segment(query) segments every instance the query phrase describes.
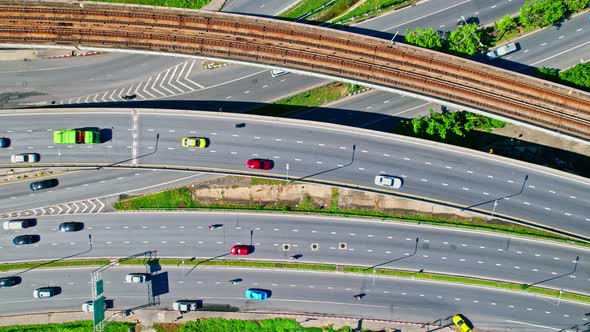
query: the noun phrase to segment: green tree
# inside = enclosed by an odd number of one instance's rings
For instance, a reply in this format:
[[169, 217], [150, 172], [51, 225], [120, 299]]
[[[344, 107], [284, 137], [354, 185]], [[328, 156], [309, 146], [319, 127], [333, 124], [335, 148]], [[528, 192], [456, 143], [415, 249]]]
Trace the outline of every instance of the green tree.
[[505, 16], [497, 20], [495, 23], [496, 31], [497, 29], [500, 33], [500, 39], [503, 34], [512, 30], [516, 28], [518, 26], [517, 25], [514, 20], [510, 15], [506, 14]]
[[562, 0], [527, 0], [520, 9], [520, 20], [524, 27], [543, 27], [552, 25], [560, 19], [565, 14], [565, 6]]
[[590, 4], [590, 0], [564, 0], [568, 10], [571, 12], [576, 12], [580, 11], [585, 8]]
[[474, 55], [480, 45], [481, 33], [477, 28], [477, 26], [474, 22], [469, 24], [458, 27], [455, 31], [451, 32], [448, 38], [448, 49], [453, 53], [458, 55], [469, 56]]
[[421, 28], [417, 28], [413, 30], [407, 29], [405, 39], [407, 43], [426, 48], [431, 49], [441, 49], [442, 47], [443, 41], [439, 33], [432, 28], [426, 29]]
[[588, 91], [590, 90], [590, 63], [582, 63], [575, 66], [564, 71], [559, 72], [559, 76], [562, 80], [573, 83], [572, 85]]

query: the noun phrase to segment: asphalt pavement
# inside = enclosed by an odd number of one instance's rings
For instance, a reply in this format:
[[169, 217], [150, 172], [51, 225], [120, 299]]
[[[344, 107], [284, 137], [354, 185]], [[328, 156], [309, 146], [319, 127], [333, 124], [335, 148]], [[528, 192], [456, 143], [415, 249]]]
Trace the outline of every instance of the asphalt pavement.
[[[348, 127], [323, 127], [293, 120], [280, 122], [254, 118], [236, 119], [235, 115], [162, 112], [125, 112], [51, 111], [28, 113], [21, 111], [16, 115], [4, 115], [2, 120], [11, 131], [0, 132], [13, 140], [13, 150], [1, 149], [0, 156], [5, 162], [4, 167], [12, 167], [8, 159], [11, 153], [25, 151], [41, 153], [42, 162], [56, 164], [60, 162], [50, 134], [53, 129], [89, 127], [110, 128], [112, 137], [110, 141], [97, 145], [63, 146], [61, 154], [61, 163], [97, 163], [189, 166], [220, 171], [246, 171], [245, 162], [251, 158], [267, 158], [275, 161], [274, 169], [269, 172], [255, 171], [250, 174], [273, 174], [281, 177], [286, 176], [286, 164], [290, 165], [290, 179], [326, 180], [363, 188], [382, 189], [373, 185], [375, 175], [383, 173], [402, 177], [405, 183], [402, 189], [390, 193], [408, 194], [485, 210], [492, 214], [516, 217], [586, 236], [590, 234], [588, 184], [586, 180], [548, 169], [505, 161], [501, 158], [433, 144], [364, 132], [351, 132]], [[212, 140], [208, 149], [198, 150], [182, 148], [179, 141], [186, 136], [204, 136]], [[235, 122], [247, 122], [246, 128], [234, 128]]]
[[[39, 178], [34, 178], [11, 182], [0, 185], [0, 216], [11, 212], [31, 211], [32, 215], [58, 213], [66, 213], [66, 207], [60, 210], [56, 207], [52, 213], [49, 208], [72, 202], [88, 201], [99, 205], [91, 211], [95, 213], [112, 210], [106, 206], [99, 207], [104, 204], [109, 205], [122, 194], [144, 194], [163, 190], [172, 186], [181, 186], [216, 176], [209, 174], [180, 172], [161, 170], [144, 170], [80, 169], [57, 176], [46, 176], [42, 179], [57, 178], [60, 184], [56, 187], [42, 192], [32, 192], [28, 186], [34, 181], [42, 180]], [[73, 213], [77, 211], [71, 210], [67, 213]], [[84, 211], [90, 213], [90, 209]], [[43, 212], [40, 208], [45, 208]]]
[[[582, 327], [587, 321], [588, 306], [569, 302], [501, 291], [457, 286], [432, 282], [329, 273], [262, 270], [256, 269], [198, 268], [185, 277], [188, 268], [166, 268], [152, 275], [152, 290], [163, 293], [159, 296], [160, 306], [170, 308], [173, 301], [183, 299], [202, 300], [204, 308], [229, 305], [242, 311], [282, 311], [314, 313], [318, 312], [358, 317], [434, 323], [451, 326], [451, 315], [461, 313], [468, 317], [479, 328], [489, 328], [500, 331], [507, 330], [531, 331], [554, 330], [576, 326]], [[23, 276], [23, 283], [15, 287], [1, 289], [0, 312], [7, 314], [13, 313], [79, 309], [82, 303], [90, 299], [89, 268], [80, 269], [40, 270], [30, 272]], [[124, 282], [124, 275], [131, 272], [145, 272], [145, 268], [139, 266], [132, 268], [112, 268], [102, 273], [106, 298], [112, 301], [115, 311], [138, 307], [151, 302], [146, 284], [128, 284]], [[33, 299], [32, 293], [35, 288], [49, 285], [62, 287], [62, 293], [50, 299]], [[246, 300], [243, 294], [247, 288], [260, 288], [272, 290], [272, 296], [266, 301]], [[228, 280], [242, 277], [242, 283], [230, 286]], [[362, 293], [366, 295], [357, 301], [353, 296]]]
[[[290, 261], [292, 255], [302, 255], [298, 262], [308, 262], [366, 266], [370, 275], [375, 267], [464, 275], [500, 280], [589, 294], [588, 285], [590, 278], [590, 252], [586, 249], [499, 235], [433, 227], [361, 220], [283, 215], [271, 215], [232, 213], [108, 213], [104, 214], [38, 217], [36, 226], [28, 229], [0, 232], [0, 251], [4, 261], [21, 261], [41, 259], [57, 259], [80, 253], [76, 258], [93, 257], [120, 257], [136, 252], [157, 250], [159, 257], [184, 257], [189, 264], [189, 258], [241, 259]], [[38, 234], [42, 239], [38, 244], [16, 247], [11, 244], [13, 237], [23, 234]], [[248, 256], [228, 256], [230, 248], [237, 244], [253, 244], [256, 252]], [[84, 222], [86, 228], [82, 231], [73, 233], [58, 232], [58, 225], [66, 221]], [[86, 252], [89, 248], [88, 234], [92, 234], [92, 251]], [[221, 228], [211, 230], [207, 226], [221, 223]]]

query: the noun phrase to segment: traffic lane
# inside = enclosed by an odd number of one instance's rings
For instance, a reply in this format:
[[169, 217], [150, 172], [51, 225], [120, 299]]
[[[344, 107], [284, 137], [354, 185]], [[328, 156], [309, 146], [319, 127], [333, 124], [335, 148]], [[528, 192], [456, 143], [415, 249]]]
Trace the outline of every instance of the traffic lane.
[[283, 11], [290, 6], [299, 1], [297, 0], [280, 1], [256, 0], [231, 0], [226, 2], [222, 9], [223, 12], [228, 12], [250, 14], [262, 15], [269, 16], [274, 16]]
[[[294, 176], [308, 176], [312, 175], [325, 179], [364, 185], [372, 185], [373, 177], [381, 171], [410, 168], [412, 172], [427, 174], [440, 172], [448, 177], [462, 179], [464, 185], [450, 188], [454, 195], [458, 195], [455, 201], [467, 204], [482, 204], [491, 200], [473, 200], [473, 188], [494, 186], [498, 188], [500, 193], [516, 193], [517, 182], [523, 181], [529, 174], [529, 181], [538, 181], [537, 188], [544, 197], [545, 201], [554, 203], [556, 199], [572, 199], [564, 196], [564, 192], [575, 197], [587, 197], [586, 184], [567, 180], [540, 172], [517, 167], [499, 160], [483, 157], [473, 157], [464, 151], [454, 152], [442, 147], [437, 148], [437, 154], [433, 155], [431, 144], [415, 143], [406, 143], [401, 140], [385, 140], [369, 135], [353, 135], [341, 128], [329, 130], [330, 135], [307, 124], [305, 126], [276, 123], [269, 127], [266, 121], [249, 120], [243, 134], [234, 134], [233, 130], [219, 133], [212, 143], [225, 141], [245, 147], [240, 150], [220, 151], [211, 149], [202, 150], [202, 155], [211, 154], [215, 151], [215, 156], [207, 158], [218, 158], [216, 163], [211, 162], [201, 163], [201, 159], [191, 158], [187, 164], [186, 159], [192, 155], [187, 151], [160, 149], [157, 154], [149, 153], [140, 162], [145, 163], [158, 163], [199, 166], [209, 166], [214, 163], [216, 167], [232, 166], [241, 169], [246, 156], [264, 151], [264, 155], [280, 160], [275, 169], [280, 173], [289, 161]], [[180, 122], [189, 124], [197, 132], [206, 127], [231, 127], [232, 119], [220, 119], [215, 116], [198, 121], [187, 116], [168, 116], [166, 125], [175, 128]], [[581, 217], [587, 209], [575, 211], [566, 211], [567, 230], [579, 227], [578, 232], [585, 233], [584, 227], [588, 226]], [[434, 188], [429, 184], [417, 184], [425, 192], [432, 193], [432, 197], [448, 201], [449, 190], [443, 188], [446, 181]], [[346, 163], [339, 160], [332, 163], [324, 155], [348, 156], [352, 159], [352, 146], [356, 146], [355, 165], [343, 167]], [[537, 221], [555, 224], [555, 216], [547, 217], [545, 210], [535, 209], [532, 213]], [[547, 188], [553, 184], [560, 187], [557, 197]], [[522, 209], [528, 209], [524, 203], [515, 213], [519, 216]], [[311, 151], [303, 149], [304, 145], [315, 146]], [[248, 136], [248, 130], [255, 131], [257, 136]], [[285, 156], [285, 149], [289, 149], [286, 155], [293, 154], [292, 159]], [[304, 154], [296, 157], [297, 148]], [[420, 177], [420, 182], [425, 182], [428, 178]], [[163, 141], [170, 139], [167, 135], [162, 137]], [[367, 168], [361, 165], [361, 161], [367, 163]], [[410, 189], [410, 183], [402, 191]], [[180, 135], [174, 134], [178, 141]], [[253, 149], [254, 144], [261, 147]], [[150, 117], [144, 116], [144, 122]], [[485, 195], [485, 191], [481, 190], [481, 195]], [[420, 196], [422, 192], [413, 192]], [[538, 202], [539, 206], [545, 202]]]
[[558, 26], [548, 27], [538, 32], [524, 36], [516, 40], [520, 47], [519, 51], [503, 57], [505, 60], [537, 67], [547, 67], [564, 69], [568, 67], [563, 65], [571, 63], [579, 63], [580, 58], [586, 58], [590, 47], [590, 39], [588, 35], [589, 26], [587, 14], [581, 14], [563, 22]]
[[[18, 234], [31, 233], [40, 234], [43, 241], [33, 246], [22, 246], [17, 248], [7, 245], [1, 250], [12, 260], [59, 258], [79, 253], [86, 257], [110, 257], [133, 251], [157, 250], [161, 256], [182, 257], [202, 257], [237, 258], [227, 255], [230, 247], [236, 244], [255, 244], [255, 253], [241, 258], [276, 260], [289, 259], [291, 255], [302, 254], [300, 261], [387, 267], [468, 275], [526, 283], [542, 282], [543, 286], [561, 288], [577, 292], [585, 292], [589, 276], [586, 270], [589, 258], [587, 250], [566, 247], [494, 235], [480, 235], [468, 232], [446, 230], [444, 235], [435, 229], [394, 224], [348, 221], [342, 224], [338, 219], [256, 215], [184, 214], [106, 214], [101, 216], [41, 217], [37, 226], [28, 230], [6, 232], [0, 236], [0, 243], [7, 243]], [[85, 223], [85, 231], [74, 233], [57, 232], [58, 224], [65, 221], [80, 221]], [[87, 254], [89, 233], [93, 234], [93, 250]], [[209, 224], [223, 224], [222, 228], [214, 230], [207, 229]], [[317, 250], [312, 248], [311, 244], [317, 244]], [[254, 234], [250, 243], [250, 230]], [[285, 251], [284, 244], [291, 246]]]
[[[75, 114], [61, 115], [57, 113], [40, 112], [21, 117], [14, 117], [7, 115], [1, 117], [2, 121], [9, 124], [0, 134], [11, 139], [11, 146], [6, 149], [0, 149], [0, 158], [6, 163], [10, 163], [10, 155], [18, 153], [28, 153], [35, 152], [40, 154], [41, 162], [75, 162], [84, 157], [96, 160], [105, 159], [113, 161], [119, 161], [125, 156], [131, 156], [131, 149], [126, 147], [132, 145], [132, 136], [131, 129], [133, 128], [131, 112], [109, 112], [108, 118], [103, 115], [89, 114]], [[56, 144], [53, 141], [53, 130], [87, 128], [99, 128], [106, 135], [103, 139], [108, 140], [96, 145]], [[68, 120], [64, 122], [63, 116], [68, 116]]]
[[[26, 62], [24, 66], [18, 65], [24, 61], [14, 63], [14, 61], [6, 62], [0, 71], [6, 79], [0, 83], [0, 90], [14, 90], [24, 92], [35, 92], [32, 96], [15, 100], [9, 103], [11, 107], [17, 107], [18, 103], [65, 99], [77, 97], [120, 87], [121, 83], [133, 79], [139, 81], [148, 77], [155, 71], [161, 70], [186, 60], [172, 57], [161, 57], [157, 56], [120, 54], [115, 53], [98, 55], [87, 57], [79, 57], [60, 59], [37, 60]], [[81, 82], [80, 77], [90, 78]]]
[[187, 185], [196, 181], [217, 176], [207, 174], [191, 172], [192, 173], [156, 170], [128, 170], [106, 169], [97, 170], [93, 169], [83, 169], [75, 172], [54, 176], [49, 175], [44, 178], [56, 178], [60, 182], [57, 187], [42, 191], [32, 192], [29, 187], [30, 183], [38, 179], [33, 178], [29, 180], [1, 185], [2, 191], [0, 195], [0, 213], [6, 213], [49, 206], [62, 203], [97, 198], [102, 198], [131, 192], [135, 194], [148, 193], [165, 189], [170, 185]]
[[[205, 89], [173, 97], [160, 99], [166, 101], [193, 101], [189, 109], [201, 110], [218, 111], [222, 108], [221, 112], [246, 113], [254, 109], [265, 106], [270, 102], [291, 96], [295, 93], [306, 91], [314, 87], [326, 84], [331, 81], [309, 76], [292, 74], [292, 73], [273, 78], [268, 70], [257, 68], [253, 68], [257, 70], [253, 74], [240, 77], [236, 77], [232, 79], [227, 79], [221, 83], [210, 85]], [[158, 108], [159, 103], [156, 101], [153, 107]], [[195, 104], [194, 100], [198, 100], [200, 104]], [[228, 70], [234, 66], [227, 66]], [[188, 108], [185, 105], [181, 108]], [[194, 105], [204, 105], [202, 106], [192, 106]], [[239, 102], [247, 102], [244, 104]]]
[[455, 29], [457, 24], [461, 19], [462, 14], [467, 19], [471, 17], [477, 17], [482, 25], [491, 24], [499, 18], [507, 14], [517, 13], [524, 2], [523, 0], [505, 1], [494, 1], [478, 0], [474, 1], [466, 0], [455, 0], [451, 1], [427, 1], [418, 3], [416, 6], [404, 8], [355, 25], [360, 28], [375, 30], [366, 34], [381, 36], [385, 36], [384, 32], [392, 34], [398, 31], [404, 35], [407, 29], [424, 28], [428, 28], [432, 27], [436, 30], [450, 31]]
[[[228, 304], [236, 306], [243, 310], [261, 310], [311, 312], [320, 312], [358, 317], [425, 322], [446, 319], [456, 313], [462, 313], [475, 322], [476, 326], [491, 328], [501, 326], [508, 320], [513, 320], [556, 328], [569, 327], [583, 319], [587, 306], [563, 301], [556, 307], [553, 302], [532, 296], [477, 288], [468, 288], [446, 284], [388, 278], [313, 272], [199, 267], [186, 276], [187, 268], [166, 268], [160, 273], [167, 272], [170, 292], [161, 296], [161, 307], [170, 308], [173, 301], [180, 299], [201, 299], [205, 306], [211, 304]], [[2, 313], [10, 313], [66, 309], [77, 310], [83, 302], [87, 300], [90, 289], [89, 276], [90, 269], [67, 269], [63, 270], [36, 270], [23, 275], [23, 283], [15, 287], [2, 289]], [[146, 271], [144, 267], [137, 266], [132, 268], [112, 268], [102, 272], [106, 299], [112, 299], [116, 310], [144, 304], [148, 302], [146, 285], [124, 283], [124, 277], [126, 273]], [[57, 279], [63, 288], [63, 293], [53, 298], [41, 300], [32, 300], [32, 292], [34, 288], [46, 285]], [[268, 301], [251, 301], [244, 298], [246, 288], [264, 288], [272, 291], [272, 295]], [[228, 281], [235, 278], [243, 278], [239, 285], [229, 285]], [[366, 293], [360, 301], [354, 299], [353, 294]]]

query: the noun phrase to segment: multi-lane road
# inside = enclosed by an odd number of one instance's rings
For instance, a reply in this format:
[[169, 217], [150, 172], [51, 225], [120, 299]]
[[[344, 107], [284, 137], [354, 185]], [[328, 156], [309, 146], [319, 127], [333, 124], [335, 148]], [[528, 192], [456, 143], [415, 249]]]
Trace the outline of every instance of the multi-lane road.
[[[247, 171], [245, 161], [252, 158], [266, 158], [274, 160], [276, 166], [269, 172], [251, 172], [286, 177], [286, 163], [290, 165], [290, 179], [327, 181], [364, 189], [379, 190], [373, 184], [374, 177], [381, 173], [402, 176], [405, 182], [401, 190], [389, 193], [432, 200], [501, 215], [510, 216], [559, 229], [588, 238], [590, 233], [588, 180], [537, 167], [507, 161], [496, 157], [419, 141], [361, 131], [352, 131], [347, 127], [329, 126], [291, 120], [281, 122], [253, 117], [238, 119], [220, 114], [198, 114], [155, 111], [49, 111], [39, 112], [34, 111], [4, 114], [0, 117], [8, 129], [0, 133], [13, 139], [13, 146], [0, 152], [5, 167], [11, 167], [9, 155], [21, 152], [37, 152], [41, 154], [41, 162], [51, 164], [89, 164], [166, 165], [224, 172]], [[51, 130], [63, 128], [97, 127], [112, 130], [112, 140], [99, 145], [63, 146], [53, 144]], [[180, 147], [181, 137], [194, 135], [209, 137], [212, 144], [206, 149], [194, 151]], [[246, 128], [234, 128], [235, 122], [247, 122]], [[54, 193], [38, 193], [39, 197]]]
[[[423, 281], [328, 273], [199, 267], [185, 277], [188, 268], [167, 268], [159, 273], [167, 273], [162, 279], [168, 280], [169, 293], [160, 296], [161, 306], [171, 309], [172, 302], [181, 299], [203, 300], [203, 307], [228, 304], [246, 312], [262, 311], [267, 312], [295, 311], [309, 313], [324, 313], [362, 318], [387, 319], [452, 325], [449, 317], [461, 311], [482, 328], [488, 328], [498, 331], [524, 331], [557, 330], [578, 326], [582, 327], [589, 319], [583, 315], [588, 311], [588, 306], [535, 296], [485, 289], [468, 289], [459, 286]], [[3, 291], [3, 296], [0, 300], [0, 312], [4, 314], [26, 311], [31, 312], [51, 310], [79, 310], [81, 304], [89, 299], [89, 267], [79, 269], [41, 270], [23, 273], [23, 285]], [[102, 273], [106, 299], [112, 299], [115, 310], [123, 310], [148, 303], [147, 286], [140, 284], [125, 284], [124, 275], [131, 272], [144, 272], [144, 268], [139, 266], [135, 268], [113, 268]], [[49, 285], [62, 287], [62, 293], [54, 298], [41, 300], [32, 298], [33, 289]], [[244, 290], [251, 287], [272, 290], [272, 295], [268, 301], [253, 301], [244, 299]], [[230, 285], [227, 280], [243, 278], [239, 285]], [[360, 293], [367, 294], [360, 300], [355, 300], [353, 296]]]
[[[155, 249], [160, 257], [189, 257], [228, 259], [231, 245], [253, 243], [256, 249], [253, 255], [241, 258], [271, 260], [289, 260], [292, 255], [303, 255], [298, 261], [365, 266], [369, 269], [374, 266], [410, 270], [476, 276], [589, 294], [590, 271], [590, 251], [581, 248], [484, 233], [363, 220], [281, 215], [210, 213], [108, 213], [97, 215], [54, 216], [39, 217], [35, 228], [0, 233], [0, 253], [9, 260], [18, 261], [41, 259], [56, 259], [83, 252], [79, 257], [118, 257]], [[41, 236], [41, 242], [30, 246], [14, 247], [11, 243], [13, 237], [22, 234], [37, 234]], [[73, 233], [59, 232], [58, 225], [65, 221], [76, 221], [85, 223], [84, 231]], [[92, 234], [92, 251], [86, 252], [89, 248], [88, 234]], [[209, 230], [210, 224], [223, 224], [221, 228]]]

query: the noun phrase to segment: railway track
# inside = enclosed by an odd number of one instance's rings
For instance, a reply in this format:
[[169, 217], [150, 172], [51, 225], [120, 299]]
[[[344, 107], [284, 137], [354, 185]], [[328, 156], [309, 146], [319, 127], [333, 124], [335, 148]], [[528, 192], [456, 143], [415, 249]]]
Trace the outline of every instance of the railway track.
[[590, 94], [526, 76], [444, 54], [397, 43], [393, 45], [388, 41], [340, 31], [294, 23], [240, 15], [162, 8], [65, 1], [14, 1], [0, 0], [0, 43], [71, 45], [165, 51], [268, 64], [326, 74], [427, 95], [559, 132], [590, 141]]

